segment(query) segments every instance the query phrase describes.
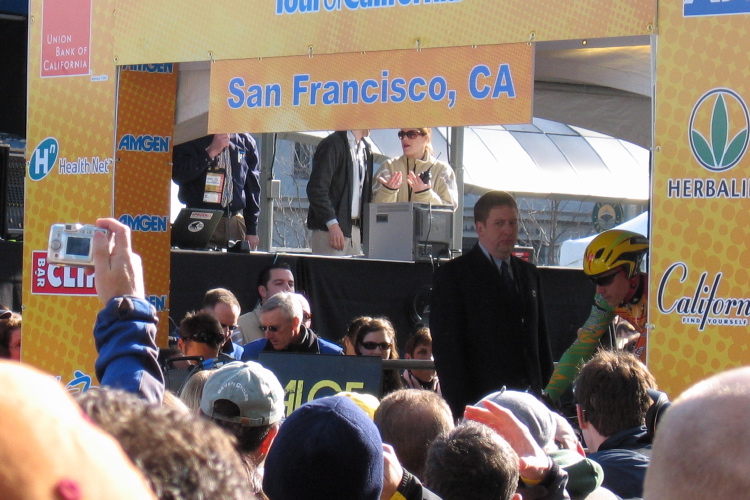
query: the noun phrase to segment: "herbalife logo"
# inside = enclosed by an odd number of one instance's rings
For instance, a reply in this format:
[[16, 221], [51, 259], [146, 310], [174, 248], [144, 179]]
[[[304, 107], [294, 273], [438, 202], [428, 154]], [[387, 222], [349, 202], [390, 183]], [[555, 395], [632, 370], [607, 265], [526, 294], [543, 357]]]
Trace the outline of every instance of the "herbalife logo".
[[750, 124], [750, 118], [746, 104], [736, 92], [725, 88], [716, 88], [703, 95], [694, 106], [690, 119], [690, 143], [693, 154], [699, 163], [708, 170], [716, 172], [725, 171], [735, 166], [743, 158], [748, 146], [748, 128]]

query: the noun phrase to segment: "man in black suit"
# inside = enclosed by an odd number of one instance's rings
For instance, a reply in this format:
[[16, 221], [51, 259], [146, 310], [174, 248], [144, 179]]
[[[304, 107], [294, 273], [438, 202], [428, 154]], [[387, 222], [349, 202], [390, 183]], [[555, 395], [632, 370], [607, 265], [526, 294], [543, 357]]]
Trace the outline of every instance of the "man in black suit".
[[336, 131], [320, 141], [313, 158], [313, 166], [307, 186], [307, 194], [309, 202], [307, 225], [313, 231], [311, 245], [313, 254], [332, 255], [358, 255], [362, 253], [361, 242], [361, 222], [364, 216], [365, 204], [370, 201], [372, 173], [372, 154], [369, 146], [364, 139], [369, 135], [369, 130]]
[[510, 389], [527, 390], [539, 395], [551, 376], [553, 365], [544, 312], [540, 276], [535, 266], [512, 255], [518, 236], [518, 209], [514, 198], [507, 192], [491, 191], [482, 196], [475, 205], [474, 216], [479, 242], [470, 252], [447, 263], [439, 269], [434, 281], [430, 311], [430, 326], [433, 337], [433, 352], [443, 394], [457, 418], [463, 415], [465, 405], [474, 403], [484, 396], [505, 386]]

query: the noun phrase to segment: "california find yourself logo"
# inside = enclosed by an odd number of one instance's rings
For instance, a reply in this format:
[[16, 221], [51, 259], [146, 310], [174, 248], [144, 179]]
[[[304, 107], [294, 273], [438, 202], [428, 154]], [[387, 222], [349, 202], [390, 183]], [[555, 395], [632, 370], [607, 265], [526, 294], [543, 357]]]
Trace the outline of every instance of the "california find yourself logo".
[[750, 118], [746, 104], [740, 96], [732, 90], [725, 88], [716, 88], [703, 95], [697, 102], [692, 111], [690, 119], [690, 143], [693, 154], [699, 163], [708, 170], [716, 172], [725, 171], [735, 166], [742, 158], [747, 150], [748, 144], [748, 128], [750, 124]]

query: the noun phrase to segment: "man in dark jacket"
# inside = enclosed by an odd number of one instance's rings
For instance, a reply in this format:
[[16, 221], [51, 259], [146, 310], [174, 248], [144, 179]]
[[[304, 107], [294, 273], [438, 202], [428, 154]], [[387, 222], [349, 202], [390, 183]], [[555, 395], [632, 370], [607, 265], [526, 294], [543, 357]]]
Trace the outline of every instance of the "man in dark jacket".
[[318, 143], [313, 160], [313, 165], [307, 187], [309, 206], [307, 225], [313, 231], [311, 245], [313, 253], [325, 255], [358, 255], [362, 253], [361, 244], [361, 222], [364, 216], [365, 203], [370, 201], [372, 170], [372, 155], [368, 143], [363, 139], [369, 135], [369, 130], [336, 131]]
[[218, 246], [226, 247], [229, 240], [247, 240], [251, 249], [256, 249], [259, 242], [257, 228], [260, 209], [260, 165], [255, 141], [251, 135], [246, 133], [210, 135], [175, 146], [173, 153], [172, 179], [179, 187], [179, 200], [190, 208], [198, 208], [223, 210], [225, 215], [211, 239], [211, 243]]
[[294, 293], [282, 292], [275, 295], [265, 302], [261, 309], [260, 328], [264, 333], [265, 337], [246, 344], [242, 356], [242, 361], [257, 361], [261, 352], [283, 352], [325, 354], [342, 354], [342, 348], [317, 336], [314, 332], [303, 324], [303, 315], [301, 303]]
[[457, 419], [462, 415], [465, 406], [505, 386], [510, 389], [529, 390], [539, 395], [554, 371], [545, 319], [540, 276], [535, 266], [512, 255], [518, 236], [518, 209], [514, 198], [506, 192], [492, 191], [482, 196], [475, 205], [474, 216], [479, 242], [470, 252], [445, 264], [435, 276], [430, 312], [430, 326], [433, 337], [433, 352], [443, 394]]

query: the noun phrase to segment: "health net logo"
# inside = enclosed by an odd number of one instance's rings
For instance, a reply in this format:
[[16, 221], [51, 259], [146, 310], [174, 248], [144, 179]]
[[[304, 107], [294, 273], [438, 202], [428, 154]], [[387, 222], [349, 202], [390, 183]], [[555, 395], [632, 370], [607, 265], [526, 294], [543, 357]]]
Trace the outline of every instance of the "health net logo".
[[703, 95], [697, 102], [692, 111], [689, 124], [690, 144], [694, 157], [706, 169], [713, 172], [720, 172], [728, 170], [735, 166], [742, 159], [748, 148], [748, 128], [750, 124], [750, 118], [746, 104], [739, 94], [727, 88], [716, 88]]

